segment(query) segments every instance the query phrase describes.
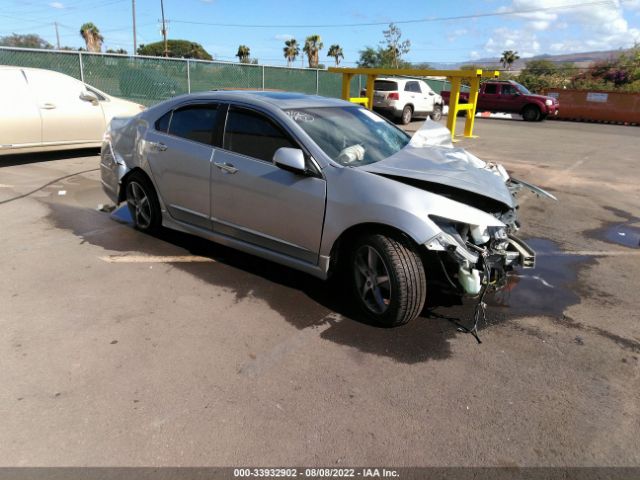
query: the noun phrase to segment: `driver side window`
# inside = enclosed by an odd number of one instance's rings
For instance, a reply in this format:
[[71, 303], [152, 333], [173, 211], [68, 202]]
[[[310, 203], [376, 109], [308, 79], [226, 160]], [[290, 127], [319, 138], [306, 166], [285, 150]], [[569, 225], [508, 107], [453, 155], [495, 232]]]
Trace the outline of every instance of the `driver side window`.
[[225, 130], [223, 148], [233, 152], [271, 163], [276, 150], [282, 147], [300, 148], [292, 142], [282, 129], [265, 116], [250, 110], [231, 106], [228, 113]]

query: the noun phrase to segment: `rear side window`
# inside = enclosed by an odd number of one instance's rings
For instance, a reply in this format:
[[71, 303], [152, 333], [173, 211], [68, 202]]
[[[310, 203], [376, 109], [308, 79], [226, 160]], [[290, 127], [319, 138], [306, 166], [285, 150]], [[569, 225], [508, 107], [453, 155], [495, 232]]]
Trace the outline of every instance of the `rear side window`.
[[420, 84], [416, 81], [410, 81], [406, 83], [405, 87], [405, 91], [413, 92], [417, 93], [421, 93]]
[[168, 132], [169, 124], [172, 112], [168, 112], [159, 119], [157, 120], [155, 124], [155, 128], [156, 130], [161, 132], [166, 133]]
[[504, 84], [506, 85], [502, 85], [501, 92], [502, 95], [515, 95], [517, 92], [516, 88], [512, 85], [508, 85]]
[[261, 114], [248, 110], [231, 107], [228, 113], [224, 138], [224, 149], [254, 158], [268, 162], [272, 162], [275, 151], [282, 147], [298, 148], [276, 124]]
[[398, 90], [398, 86], [397, 82], [380, 80], [376, 80], [375, 82], [374, 80], [374, 90], [381, 91], [394, 91]]
[[217, 105], [192, 105], [175, 110], [172, 115], [168, 133], [183, 138], [205, 144], [213, 145], [213, 136], [217, 115]]
[[487, 94], [496, 94], [497, 92], [497, 85], [495, 84], [489, 84], [485, 85], [484, 93]]

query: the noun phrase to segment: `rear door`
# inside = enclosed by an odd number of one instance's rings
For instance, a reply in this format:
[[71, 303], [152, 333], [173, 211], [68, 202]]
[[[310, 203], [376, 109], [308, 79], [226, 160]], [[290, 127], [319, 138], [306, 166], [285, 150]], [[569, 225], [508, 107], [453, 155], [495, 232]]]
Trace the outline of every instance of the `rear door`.
[[413, 105], [415, 113], [420, 113], [425, 111], [426, 106], [418, 81], [406, 81], [404, 89], [405, 100], [404, 104], [409, 103]]
[[68, 76], [50, 70], [25, 70], [30, 89], [35, 98], [42, 117], [42, 139], [43, 145], [52, 144], [79, 143], [97, 143], [101, 141], [106, 127], [102, 108], [99, 102], [86, 101], [80, 98], [82, 93], [86, 91], [83, 83]]
[[39, 110], [28, 86], [23, 71], [19, 69], [0, 68], [0, 149], [27, 147], [36, 147], [41, 145], [41, 119]]
[[281, 147], [299, 148], [299, 146], [285, 130], [266, 114], [255, 110], [238, 106], [231, 106], [227, 114], [223, 145], [223, 149], [216, 151], [212, 168], [212, 182], [211, 193], [214, 231], [221, 234], [291, 257], [317, 265], [325, 209], [326, 181], [319, 176], [306, 176], [290, 172], [273, 165], [272, 160], [275, 151]]
[[479, 95], [477, 110], [500, 111], [499, 90], [499, 85], [495, 83], [488, 83], [483, 86], [483, 90], [481, 95]]
[[218, 115], [218, 105], [213, 103], [198, 103], [185, 105], [165, 114], [148, 131], [146, 137], [146, 154], [160, 195], [170, 215], [177, 220], [210, 230], [210, 181], [211, 163], [214, 152], [215, 128]]

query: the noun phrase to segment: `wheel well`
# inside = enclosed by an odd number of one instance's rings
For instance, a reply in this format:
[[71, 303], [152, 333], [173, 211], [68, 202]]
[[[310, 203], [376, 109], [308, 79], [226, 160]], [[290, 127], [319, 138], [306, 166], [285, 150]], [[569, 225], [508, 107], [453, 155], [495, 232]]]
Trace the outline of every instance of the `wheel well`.
[[415, 111], [414, 106], [412, 103], [406, 103], [404, 107], [403, 106], [403, 111], [408, 105], [411, 108], [412, 112]]
[[121, 188], [119, 189], [118, 196], [118, 202], [124, 202], [126, 193], [123, 187], [127, 184], [128, 179], [134, 172], [138, 172], [144, 175], [149, 181], [153, 186], [153, 183], [146, 172], [142, 168], [138, 167], [135, 167], [129, 171], [124, 175], [120, 181]]
[[417, 243], [408, 234], [397, 228], [385, 224], [377, 223], [364, 223], [350, 227], [340, 234], [332, 246], [330, 256], [330, 274], [336, 271], [344, 262], [353, 243], [361, 236], [365, 234], [384, 234], [392, 236], [397, 236], [399, 235], [407, 237], [416, 247]]

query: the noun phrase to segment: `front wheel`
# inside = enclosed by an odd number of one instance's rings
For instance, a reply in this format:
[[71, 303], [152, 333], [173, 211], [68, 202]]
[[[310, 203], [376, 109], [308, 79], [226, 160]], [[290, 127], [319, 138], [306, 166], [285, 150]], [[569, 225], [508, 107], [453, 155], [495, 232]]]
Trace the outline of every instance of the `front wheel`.
[[423, 308], [426, 297], [426, 281], [424, 267], [417, 251], [409, 239], [400, 235], [390, 236], [379, 234], [363, 236], [356, 244], [351, 256], [350, 266], [352, 271], [354, 297], [362, 312], [376, 324], [387, 327], [392, 327], [405, 324], [417, 317]]
[[539, 108], [533, 105], [528, 105], [530, 106], [525, 107], [523, 111], [522, 112], [522, 116], [525, 121], [530, 121], [530, 122], [538, 120], [541, 114]]
[[439, 121], [442, 117], [442, 115], [443, 109], [441, 105], [435, 105], [433, 109], [433, 111], [430, 115], [430, 118], [435, 121]]

